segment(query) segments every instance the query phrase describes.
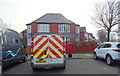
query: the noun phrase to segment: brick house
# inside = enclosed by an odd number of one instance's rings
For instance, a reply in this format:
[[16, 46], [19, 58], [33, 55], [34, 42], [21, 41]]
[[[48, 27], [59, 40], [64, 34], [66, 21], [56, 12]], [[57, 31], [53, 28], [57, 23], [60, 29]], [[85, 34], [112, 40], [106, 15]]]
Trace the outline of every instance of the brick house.
[[74, 22], [66, 18], [61, 14], [57, 13], [48, 13], [39, 18], [35, 20], [28, 24], [26, 24], [27, 26], [27, 43], [29, 47], [31, 42], [31, 37], [35, 35], [46, 34], [58, 34], [63, 33], [60, 35], [64, 36], [66, 41], [74, 42], [75, 41], [79, 41], [80, 39], [80, 25], [75, 24]]
[[23, 41], [24, 45], [27, 45], [27, 37], [26, 39], [27, 33], [27, 29], [23, 30], [20, 34], [20, 35]]
[[80, 27], [80, 41], [84, 41], [85, 39], [86, 27]]
[[73, 45], [73, 52], [92, 52], [93, 50], [96, 46], [96, 41], [94, 40], [87, 40], [85, 39], [92, 38], [93, 38], [93, 35], [91, 33], [87, 33], [86, 31], [86, 27], [80, 27], [80, 25], [78, 24], [76, 24], [72, 21], [68, 19], [61, 14], [57, 13], [48, 13], [39, 18], [35, 20], [30, 23], [26, 24], [27, 28], [27, 36], [26, 40], [27, 38], [27, 43], [26, 43], [28, 46], [27, 51], [29, 54], [30, 48], [29, 46], [31, 45], [32, 36], [40, 35], [45, 34], [43, 35], [48, 34], [46, 35], [51, 34], [56, 34], [64, 36], [64, 40], [68, 42], [71, 42]]
[[86, 32], [86, 27], [80, 27], [80, 41], [96, 41], [96, 38], [92, 35], [94, 34]]

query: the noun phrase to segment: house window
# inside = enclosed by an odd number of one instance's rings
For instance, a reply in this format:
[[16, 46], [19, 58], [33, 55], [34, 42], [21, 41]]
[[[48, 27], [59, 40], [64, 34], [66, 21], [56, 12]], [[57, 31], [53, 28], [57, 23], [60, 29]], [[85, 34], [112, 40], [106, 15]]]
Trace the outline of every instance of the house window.
[[31, 33], [31, 25], [27, 25], [27, 33]]
[[38, 24], [38, 32], [49, 32], [50, 30], [50, 25], [48, 24]]
[[31, 43], [32, 39], [30, 38], [28, 39], [27, 40], [27, 45], [30, 46], [31, 46]]
[[80, 39], [79, 35], [76, 36], [76, 41], [79, 41]]
[[70, 41], [70, 38], [64, 38], [64, 42], [69, 41]]
[[76, 26], [76, 28], [75, 32], [78, 33], [79, 33], [80, 28], [78, 27], [80, 26]]
[[62, 32], [62, 33], [66, 32], [69, 33], [70, 31], [70, 25], [68, 24], [59, 24], [58, 29], [59, 29], [58, 32]]

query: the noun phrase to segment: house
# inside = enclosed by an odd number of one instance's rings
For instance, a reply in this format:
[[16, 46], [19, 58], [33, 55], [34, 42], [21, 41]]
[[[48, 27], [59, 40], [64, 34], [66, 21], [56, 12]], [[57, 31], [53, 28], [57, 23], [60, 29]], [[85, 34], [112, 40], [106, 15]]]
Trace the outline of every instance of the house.
[[76, 24], [72, 21], [68, 19], [61, 14], [57, 13], [48, 13], [39, 18], [35, 20], [30, 23], [26, 24], [27, 26], [27, 43], [29, 47], [31, 43], [31, 40], [32, 36], [44, 34], [61, 34], [59, 35], [64, 36], [66, 42], [67, 41], [72, 42], [81, 40], [80, 39], [80, 32], [79, 34], [80, 30], [80, 25]]
[[[29, 54], [30, 50], [30, 47], [29, 47], [31, 44], [32, 37], [35, 36], [45, 34], [43, 35], [48, 34], [46, 35], [51, 34], [49, 35], [54, 34], [60, 35], [65, 37], [64, 38], [64, 39], [67, 43], [70, 42], [73, 44], [73, 52], [92, 52], [93, 50], [96, 46], [96, 42], [90, 39], [93, 38], [94, 38], [92, 34], [91, 33], [87, 33], [86, 31], [86, 27], [80, 27], [80, 25], [78, 24], [76, 24], [72, 21], [68, 19], [61, 14], [57, 13], [48, 13], [39, 18], [27, 24], [26, 23], [27, 29], [27, 39], [26, 37], [27, 41], [27, 45], [28, 45], [27, 51]], [[89, 38], [86, 37], [86, 35], [89, 35]], [[87, 38], [88, 40], [86, 41], [85, 39]]]
[[85, 39], [86, 27], [80, 27], [80, 41], [84, 41]]
[[96, 38], [92, 35], [94, 34], [86, 32], [86, 27], [80, 27], [80, 41], [96, 41]]
[[24, 45], [27, 45], [27, 37], [26, 39], [27, 33], [27, 29], [23, 30], [20, 34], [20, 35], [23, 41]]

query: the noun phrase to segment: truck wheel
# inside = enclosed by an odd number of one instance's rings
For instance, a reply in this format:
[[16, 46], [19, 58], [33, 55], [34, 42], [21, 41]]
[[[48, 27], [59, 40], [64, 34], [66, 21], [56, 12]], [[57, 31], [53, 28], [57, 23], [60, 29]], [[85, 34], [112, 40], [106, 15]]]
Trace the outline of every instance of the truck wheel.
[[67, 66], [62, 66], [64, 67], [60, 68], [64, 70], [66, 67]]
[[111, 66], [114, 64], [114, 61], [110, 55], [107, 55], [106, 58], [106, 63]]
[[36, 71], [38, 69], [36, 68], [32, 68], [33, 71]]
[[69, 56], [71, 59], [72, 55], [73, 54], [68, 54], [68, 58]]

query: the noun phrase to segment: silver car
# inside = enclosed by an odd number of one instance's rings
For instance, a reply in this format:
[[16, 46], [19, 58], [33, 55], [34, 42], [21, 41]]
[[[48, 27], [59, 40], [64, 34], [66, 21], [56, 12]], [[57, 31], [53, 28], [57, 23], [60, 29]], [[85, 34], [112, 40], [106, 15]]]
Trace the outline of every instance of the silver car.
[[102, 58], [105, 59], [107, 64], [109, 65], [113, 65], [115, 62], [116, 61], [120, 61], [120, 42], [106, 42], [104, 43], [103, 43], [100, 45], [94, 50], [93, 57], [95, 60]]

